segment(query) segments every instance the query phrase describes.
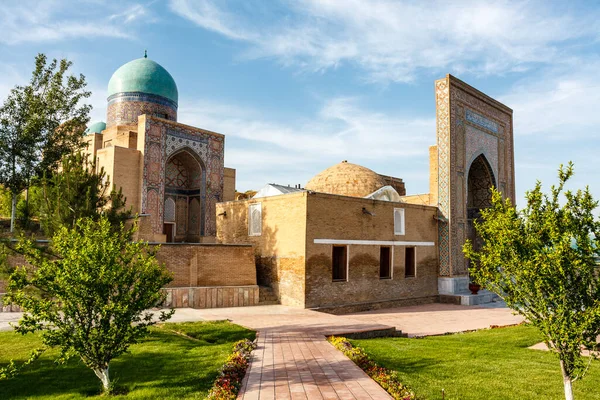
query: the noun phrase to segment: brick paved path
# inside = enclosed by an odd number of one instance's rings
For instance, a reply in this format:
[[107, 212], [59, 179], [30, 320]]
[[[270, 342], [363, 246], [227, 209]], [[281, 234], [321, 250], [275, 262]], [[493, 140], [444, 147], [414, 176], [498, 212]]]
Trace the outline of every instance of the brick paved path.
[[326, 341], [323, 335], [311, 333], [300, 334], [296, 333], [288, 334], [266, 330], [259, 332], [258, 347], [254, 352], [250, 368], [246, 376], [238, 399], [249, 400], [272, 399], [282, 400], [297, 399], [391, 399], [389, 395], [350, 360]]

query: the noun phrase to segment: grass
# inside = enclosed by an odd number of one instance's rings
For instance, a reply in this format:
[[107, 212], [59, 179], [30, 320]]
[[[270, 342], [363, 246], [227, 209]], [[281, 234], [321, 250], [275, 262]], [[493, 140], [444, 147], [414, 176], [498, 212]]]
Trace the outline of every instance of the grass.
[[[398, 371], [401, 381], [415, 392], [420, 399], [442, 399], [441, 391], [445, 388], [445, 399], [477, 400], [484, 399], [526, 400], [531, 399], [564, 399], [562, 378], [557, 357], [549, 352], [528, 349], [529, 346], [542, 341], [541, 336], [533, 326], [522, 326], [418, 339], [398, 338], [388, 338], [357, 340], [350, 340], [353, 344], [361, 347], [381, 366]], [[574, 383], [574, 395], [577, 400], [600, 400], [600, 361], [594, 361], [584, 379]]]
[[[256, 336], [254, 332], [225, 321], [167, 324], [151, 328], [151, 334], [143, 342], [130, 347], [130, 352], [119, 357], [111, 362], [111, 378], [115, 384], [118, 393], [123, 393], [110, 398], [145, 399], [201, 399], [206, 397], [219, 370], [232, 350], [232, 344], [236, 341], [246, 338], [253, 340]], [[57, 366], [53, 362], [58, 352], [53, 350], [46, 353], [17, 377], [10, 380], [0, 381], [0, 398], [4, 400], [11, 399], [79, 399], [95, 397], [100, 393], [100, 382], [91, 370], [85, 367], [79, 360], [73, 359], [66, 364]], [[5, 366], [10, 359], [25, 361], [30, 351], [40, 343], [39, 338], [33, 335], [22, 336], [11, 332], [0, 332], [0, 367]]]

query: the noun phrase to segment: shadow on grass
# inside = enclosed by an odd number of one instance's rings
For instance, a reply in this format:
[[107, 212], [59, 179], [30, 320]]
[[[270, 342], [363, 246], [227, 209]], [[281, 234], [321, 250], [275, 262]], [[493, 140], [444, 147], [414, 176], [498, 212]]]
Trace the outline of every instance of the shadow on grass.
[[[114, 398], [119, 398], [126, 394], [128, 398], [178, 398], [195, 397], [208, 391], [217, 375], [219, 369], [232, 350], [232, 343], [239, 339], [254, 336], [253, 332], [229, 323], [223, 323], [219, 326], [225, 332], [221, 338], [218, 333], [219, 324], [210, 324], [207, 328], [207, 337], [216, 343], [211, 343], [206, 340], [194, 340], [166, 331], [162, 328], [153, 329], [151, 335], [142, 342], [131, 347], [129, 352], [112, 361], [110, 368], [111, 378], [116, 390]], [[57, 366], [52, 361], [57, 353], [53, 351], [45, 355], [15, 378], [0, 382], [1, 399], [45, 398], [58, 399], [76, 399], [100, 395], [100, 382], [93, 372], [80, 361], [73, 359], [66, 364]], [[194, 323], [185, 328], [193, 331], [200, 336], [203, 324]], [[1, 359], [0, 367], [6, 365], [8, 360]], [[15, 362], [21, 362], [25, 359], [21, 357]]]
[[199, 325], [193, 322], [187, 323], [167, 323], [161, 324], [161, 328], [178, 332], [184, 334], [200, 341], [203, 341], [209, 344], [217, 344], [232, 343], [247, 338], [254, 340], [255, 336], [255, 332], [247, 330], [242, 331], [239, 326], [233, 324], [228, 321], [207, 321]]

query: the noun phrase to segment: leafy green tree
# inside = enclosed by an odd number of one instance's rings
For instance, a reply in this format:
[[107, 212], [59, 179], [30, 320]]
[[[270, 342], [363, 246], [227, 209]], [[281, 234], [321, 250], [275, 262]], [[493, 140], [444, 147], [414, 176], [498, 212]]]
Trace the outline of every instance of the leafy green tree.
[[63, 157], [59, 171], [54, 173], [48, 178], [44, 177], [40, 182], [42, 194], [39, 214], [45, 232], [49, 237], [62, 226], [73, 227], [80, 218], [88, 217], [97, 220], [104, 214], [108, 219], [112, 226], [118, 228], [131, 214], [131, 210], [125, 208], [126, 200], [121, 191], [111, 190], [111, 185], [103, 169], [97, 170], [95, 162], [89, 160], [88, 155], [77, 152]]
[[[88, 218], [78, 220], [73, 230], [64, 226], [57, 231], [53, 238], [50, 250], [52, 256], [38, 248], [30, 241], [22, 241], [19, 249], [25, 253], [30, 267], [20, 267], [11, 275], [6, 300], [22, 307], [25, 313], [15, 328], [16, 332], [24, 334], [40, 331], [43, 347], [35, 350], [27, 364], [33, 361], [47, 348], [55, 347], [61, 349], [57, 362], [63, 362], [75, 355], [98, 376], [106, 393], [111, 390], [109, 367], [111, 360], [126, 352], [130, 345], [137, 343], [148, 334], [148, 327], [156, 323], [151, 312], [145, 311], [162, 303], [166, 297], [161, 289], [173, 279], [163, 266], [159, 264], [145, 242], [131, 242], [129, 233], [124, 229], [115, 232], [107, 218], [103, 217], [98, 221]], [[9, 377], [21, 369], [12, 363], [0, 373], [0, 377]], [[160, 313], [159, 320], [164, 321], [173, 315], [173, 310]]]
[[[12, 195], [10, 190], [0, 186], [0, 216], [5, 217], [10, 217], [11, 213], [12, 199]], [[18, 197], [17, 201], [20, 199]]]
[[563, 377], [566, 399], [572, 399], [572, 381], [583, 378], [592, 360], [592, 356], [586, 361], [581, 354], [582, 349], [593, 351], [598, 349], [597, 338], [600, 334], [600, 270], [598, 266], [600, 231], [600, 223], [593, 213], [599, 203], [593, 199], [587, 187], [574, 193], [563, 188], [573, 173], [573, 166], [571, 162], [567, 167], [560, 166], [558, 185], [552, 186], [549, 195], [542, 193], [542, 186], [539, 181], [533, 190], [526, 193], [527, 207], [519, 213], [508, 199], [504, 200], [498, 191], [492, 190], [492, 207], [482, 210], [481, 219], [475, 223], [476, 230], [484, 242], [480, 251], [475, 251], [471, 242], [467, 241], [463, 250], [472, 263], [470, 274], [479, 283], [501, 296], [509, 307], [515, 310], [540, 330], [549, 349], [558, 356]]
[[80, 103], [92, 93], [85, 90], [86, 83], [84, 75], [66, 75], [72, 63], [63, 58], [60, 62], [55, 59], [48, 63], [46, 55], [38, 54], [35, 61], [35, 69], [28, 85], [13, 87], [0, 109], [0, 183], [12, 193], [11, 232], [14, 231], [17, 201], [17, 196], [30, 185], [31, 179], [55, 168], [62, 156], [80, 148], [91, 105]]

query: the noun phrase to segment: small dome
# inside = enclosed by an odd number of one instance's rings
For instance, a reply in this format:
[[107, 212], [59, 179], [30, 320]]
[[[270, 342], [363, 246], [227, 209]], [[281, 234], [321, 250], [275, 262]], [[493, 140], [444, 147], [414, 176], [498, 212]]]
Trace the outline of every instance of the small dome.
[[346, 196], [359, 197], [364, 197], [376, 191], [387, 184], [380, 175], [365, 167], [343, 161], [331, 167], [314, 176], [306, 185], [306, 189], [319, 192]]
[[112, 76], [109, 82], [108, 89], [108, 98], [116, 94], [127, 92], [139, 92], [161, 96], [170, 100], [176, 103], [178, 102], [178, 90], [175, 81], [166, 69], [154, 61], [147, 58], [140, 58], [129, 62], [120, 67]]
[[102, 121], [98, 121], [93, 123], [89, 125], [84, 134], [100, 133], [104, 130], [106, 129], [106, 123]]

